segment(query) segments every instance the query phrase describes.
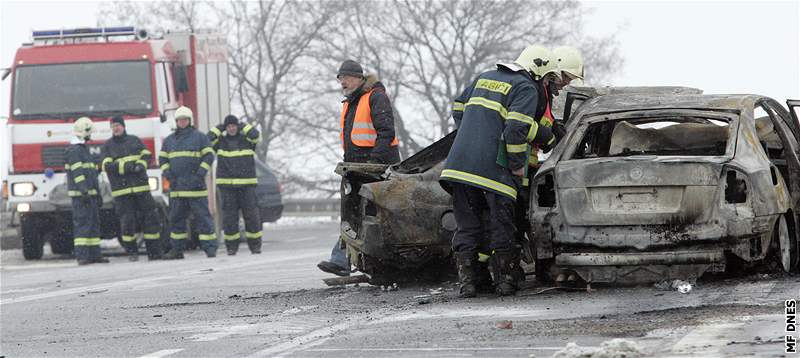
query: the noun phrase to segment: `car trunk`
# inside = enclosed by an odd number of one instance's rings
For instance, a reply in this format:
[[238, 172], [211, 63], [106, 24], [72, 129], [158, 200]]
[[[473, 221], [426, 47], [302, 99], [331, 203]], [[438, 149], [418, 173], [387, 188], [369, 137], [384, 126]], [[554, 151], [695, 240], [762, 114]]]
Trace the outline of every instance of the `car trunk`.
[[715, 158], [701, 159], [697, 157], [689, 158], [689, 163], [685, 157], [678, 161], [664, 160], [668, 157], [646, 156], [631, 156], [624, 159], [594, 159], [565, 161], [556, 166], [556, 175], [558, 202], [569, 226], [681, 225], [706, 223], [714, 212], [719, 200], [720, 180], [723, 165]]

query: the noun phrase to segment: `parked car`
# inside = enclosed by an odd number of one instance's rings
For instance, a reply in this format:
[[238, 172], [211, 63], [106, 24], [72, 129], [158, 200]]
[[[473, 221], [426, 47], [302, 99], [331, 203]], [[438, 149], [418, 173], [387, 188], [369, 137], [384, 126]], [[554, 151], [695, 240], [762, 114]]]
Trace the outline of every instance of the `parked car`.
[[791, 114], [775, 100], [757, 95], [685, 95], [619, 94], [588, 99], [577, 111], [568, 126], [568, 134], [535, 175], [529, 218], [533, 226], [537, 273], [560, 281], [571, 276], [587, 282], [620, 283], [650, 282], [667, 279], [700, 277], [703, 273], [767, 262], [787, 271], [796, 271], [798, 263], [798, 211], [800, 207], [800, 128], [795, 111]]
[[[797, 118], [773, 100], [759, 96], [703, 96], [698, 88], [670, 87], [582, 88], [574, 88], [557, 103], [569, 133], [556, 147], [535, 177], [529, 215], [532, 225], [523, 251], [526, 262], [534, 262], [537, 275], [542, 279], [579, 278], [587, 282], [647, 282], [675, 278], [698, 277], [708, 270], [720, 271], [731, 265], [769, 261], [787, 271], [798, 269], [797, 211], [800, 207], [800, 171]], [[340, 163], [335, 171], [343, 177], [341, 239], [354, 266], [380, 283], [452, 270], [450, 244], [456, 228], [451, 199], [437, 181], [455, 135], [455, 131], [397, 165]], [[753, 109], [764, 108], [764, 116], [754, 120]]]
[[284, 207], [282, 201], [282, 188], [277, 178], [266, 164], [256, 158], [256, 174], [258, 178], [258, 184], [256, 190], [257, 200], [260, 212], [262, 222], [275, 222], [281, 218]]

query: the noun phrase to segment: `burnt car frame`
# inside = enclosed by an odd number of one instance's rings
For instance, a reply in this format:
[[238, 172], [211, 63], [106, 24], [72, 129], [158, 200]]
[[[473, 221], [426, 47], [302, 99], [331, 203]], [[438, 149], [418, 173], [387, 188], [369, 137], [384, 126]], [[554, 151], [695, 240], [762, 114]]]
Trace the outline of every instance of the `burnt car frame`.
[[[534, 177], [529, 218], [532, 226], [538, 275], [559, 280], [576, 275], [586, 282], [615, 283], [640, 283], [676, 278], [696, 278], [706, 273], [770, 261], [785, 271], [796, 271], [798, 263], [798, 210], [800, 206], [800, 133], [794, 101], [788, 101], [792, 114], [774, 100], [756, 95], [683, 95], [619, 94], [588, 99], [575, 113], [568, 126], [568, 133]], [[755, 118], [757, 111], [765, 115]]]

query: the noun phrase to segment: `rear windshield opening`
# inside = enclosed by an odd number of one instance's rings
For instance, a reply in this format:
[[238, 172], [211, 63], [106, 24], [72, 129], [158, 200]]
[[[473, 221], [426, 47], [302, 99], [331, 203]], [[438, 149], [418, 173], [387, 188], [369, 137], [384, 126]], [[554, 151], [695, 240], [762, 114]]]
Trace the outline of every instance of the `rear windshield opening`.
[[653, 118], [631, 119], [594, 123], [589, 126], [572, 159], [633, 156], [639, 155], [713, 156], [720, 156], [725, 154], [729, 133], [729, 123], [720, 120], [694, 117], [671, 117], [669, 118]]

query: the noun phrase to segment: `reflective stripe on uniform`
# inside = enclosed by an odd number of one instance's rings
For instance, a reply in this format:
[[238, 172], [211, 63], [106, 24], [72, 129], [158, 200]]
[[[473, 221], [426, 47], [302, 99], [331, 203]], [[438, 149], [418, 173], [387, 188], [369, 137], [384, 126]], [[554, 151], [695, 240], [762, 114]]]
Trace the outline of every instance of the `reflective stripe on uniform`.
[[246, 140], [253, 144], [258, 144], [261, 140], [261, 136], [259, 135], [258, 137], [254, 138], [255, 139], [249, 137], [245, 137]]
[[252, 125], [248, 124], [247, 124], [243, 127], [242, 132], [245, 135], [253, 128]]
[[74, 181], [76, 184], [81, 182], [85, 180], [86, 179], [84, 175], [81, 175], [74, 178]]
[[534, 119], [530, 116], [517, 112], [512, 112], [508, 113], [507, 119], [512, 120], [516, 120], [530, 125], [534, 125]]
[[239, 240], [240, 236], [239, 232], [232, 234], [224, 234], [224, 239], [227, 241], [232, 241]]
[[164, 171], [168, 170], [170, 168], [170, 164], [169, 163], [165, 163], [160, 166], [160, 168], [163, 172]]
[[521, 144], [517, 144], [517, 145], [510, 144], [506, 144], [506, 149], [508, 153], [522, 153], [527, 151], [529, 146], [525, 143]]
[[125, 242], [131, 242], [136, 241], [136, 240], [135, 236], [123, 235], [122, 236], [122, 241]]
[[375, 140], [377, 139], [377, 135], [375, 134], [351, 134], [351, 139], [354, 140]]
[[204, 155], [210, 153], [214, 153], [214, 151], [212, 147], [206, 147], [201, 150], [201, 155]]
[[219, 136], [221, 135], [221, 130], [216, 127], [212, 127], [210, 131], [216, 135]]
[[212, 241], [216, 240], [216, 236], [213, 234], [199, 234], [198, 237], [200, 241]]
[[85, 237], [76, 237], [73, 239], [74, 245], [75, 246], [99, 246], [102, 240], [98, 237], [87, 238]]
[[442, 171], [441, 178], [451, 178], [475, 184], [485, 188], [492, 189], [516, 199], [517, 192], [514, 188], [499, 182], [483, 177], [469, 173], [450, 169], [446, 169]]
[[263, 232], [259, 231], [257, 232], [245, 232], [245, 237], [248, 239], [257, 239], [261, 238], [263, 234], [261, 233]]
[[478, 261], [481, 262], [488, 262], [491, 257], [492, 256], [482, 253], [479, 252], [478, 255]]
[[[82, 196], [82, 193], [80, 191], [74, 190], [69, 190], [68, 192], [68, 196], [71, 197], [78, 197]], [[93, 189], [90, 189], [87, 193], [91, 196], [96, 195], [98, 194], [97, 190]]]
[[180, 240], [187, 239], [188, 237], [188, 233], [184, 233], [172, 232], [170, 233], [170, 237], [171, 239]]
[[452, 106], [452, 110], [455, 111], [464, 111], [465, 107], [465, 104], [461, 102], [455, 101], [454, 101]]
[[160, 233], [144, 233], [143, 237], [144, 237], [145, 240], [149, 240], [160, 239]]
[[170, 198], [193, 198], [204, 197], [208, 195], [208, 191], [207, 190], [204, 190], [200, 191], [170, 191]]
[[234, 151], [227, 151], [221, 149], [217, 151], [217, 155], [220, 157], [231, 157], [250, 156], [255, 155], [255, 152], [251, 149], [240, 150]]
[[66, 171], [67, 170], [78, 170], [83, 168], [84, 169], [96, 169], [96, 165], [94, 163], [88, 162], [90, 163], [76, 162], [71, 165], [67, 163], [64, 167]]
[[208, 171], [209, 169], [210, 171], [210, 166], [207, 162], [203, 162], [200, 164], [200, 168], [201, 167]]
[[146, 192], [150, 191], [150, 189], [149, 185], [142, 185], [144, 186], [131, 187], [112, 191], [112, 197], [116, 197], [129, 194], [135, 193]]
[[175, 152], [162, 152], [161, 155], [171, 159], [173, 158], [184, 157], [190, 157], [197, 158], [201, 157], [201, 152], [199, 151], [177, 151]]
[[533, 142], [535, 138], [538, 133], [538, 125], [536, 125], [535, 123], [531, 125], [528, 132], [527, 139], [528, 142]]
[[216, 180], [216, 184], [229, 185], [244, 185], [257, 184], [257, 178], [217, 178]]
[[497, 111], [504, 120], [508, 114], [506, 109], [501, 103], [482, 97], [475, 96], [477, 97], [471, 97], [465, 106], [478, 105], [490, 109]]

